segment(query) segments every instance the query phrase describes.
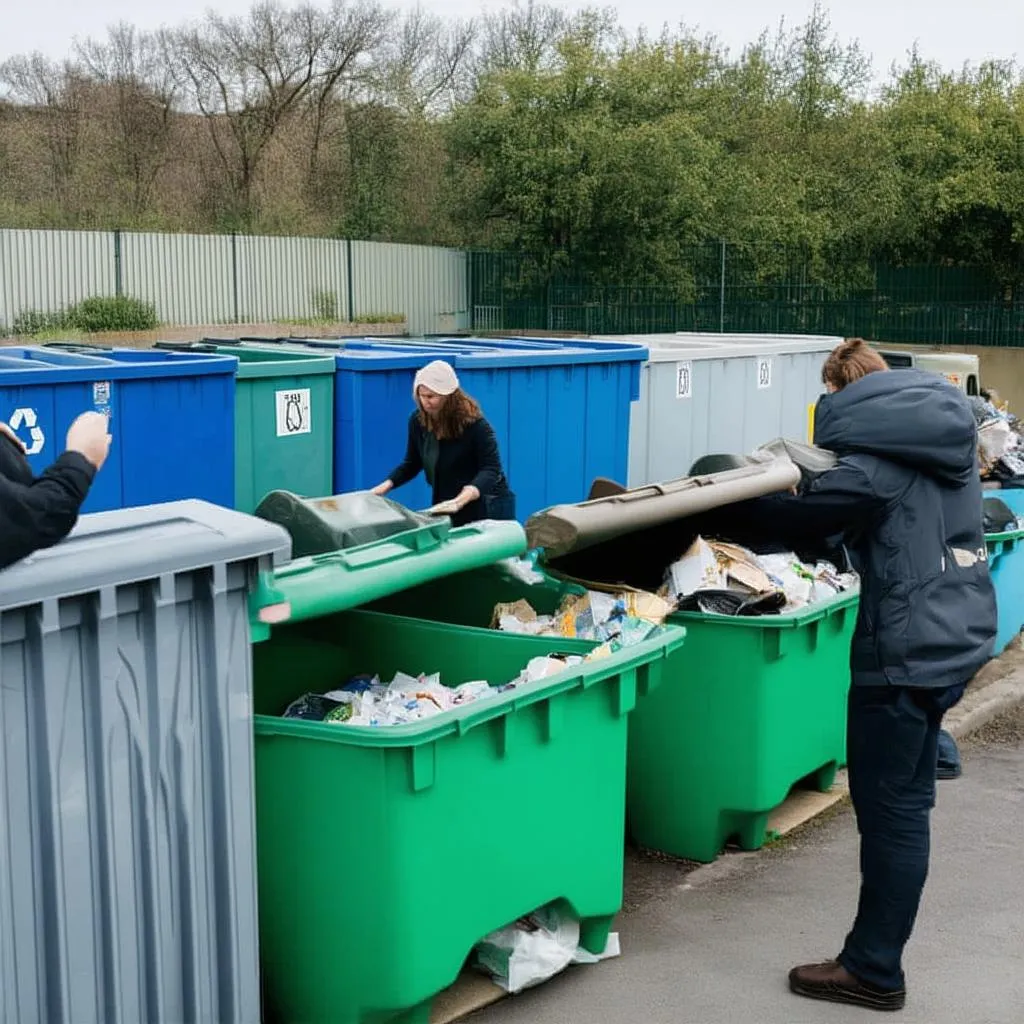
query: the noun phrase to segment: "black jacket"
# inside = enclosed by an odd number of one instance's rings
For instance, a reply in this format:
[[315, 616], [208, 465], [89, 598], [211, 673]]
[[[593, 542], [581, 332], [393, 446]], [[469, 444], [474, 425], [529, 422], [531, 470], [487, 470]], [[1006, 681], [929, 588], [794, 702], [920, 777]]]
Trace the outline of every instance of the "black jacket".
[[859, 615], [850, 653], [854, 684], [942, 687], [967, 683], [991, 656], [996, 628], [995, 594], [989, 575], [982, 523], [982, 499], [978, 468], [976, 424], [965, 395], [936, 374], [911, 369], [872, 373], [839, 392], [821, 397], [815, 415], [815, 444], [839, 455], [838, 466], [813, 479], [800, 496], [777, 495], [751, 502], [748, 514], [759, 516], [758, 532], [773, 531], [795, 546], [803, 540], [844, 534], [862, 579]]
[[412, 480], [422, 471], [431, 487], [434, 504], [452, 500], [467, 486], [472, 485], [480, 491], [481, 499], [466, 506], [453, 520], [455, 526], [485, 518], [515, 518], [510, 515], [492, 514], [490, 508], [496, 498], [507, 502], [512, 496], [503, 471], [495, 433], [489, 423], [483, 418], [468, 426], [460, 438], [439, 440], [420, 423], [418, 415], [414, 412], [409, 421], [407, 449], [404, 460], [388, 477], [396, 488]]
[[94, 467], [80, 453], [64, 452], [38, 479], [34, 476], [24, 455], [8, 437], [0, 434], [0, 569], [5, 568], [40, 549], [52, 546], [66, 537], [76, 523], [81, 506], [87, 495], [95, 473]]

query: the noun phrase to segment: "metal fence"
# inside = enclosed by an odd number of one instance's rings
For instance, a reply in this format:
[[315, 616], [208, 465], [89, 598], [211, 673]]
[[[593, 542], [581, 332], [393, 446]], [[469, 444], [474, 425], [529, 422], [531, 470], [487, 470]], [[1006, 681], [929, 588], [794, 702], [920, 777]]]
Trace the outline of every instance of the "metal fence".
[[844, 268], [822, 266], [802, 253], [782, 246], [747, 246], [715, 242], [691, 248], [672, 282], [608, 283], [546, 267], [528, 255], [322, 238], [0, 229], [0, 330], [26, 311], [54, 313], [92, 295], [125, 295], [153, 303], [161, 322], [181, 325], [304, 320], [355, 320], [401, 314], [414, 334], [459, 331], [559, 331], [590, 334], [668, 332], [685, 330], [846, 335], [896, 342], [1024, 347], [1024, 305], [979, 268], [946, 266], [903, 267], [863, 263]]
[[694, 331], [755, 332], [857, 336], [892, 342], [1024, 347], [1024, 302], [1006, 297], [997, 282], [979, 268], [947, 266], [896, 267], [885, 264], [866, 264], [845, 269], [816, 266], [810, 259], [778, 247], [761, 249], [717, 243], [694, 247], [673, 285], [654, 283], [625, 285], [583, 280], [563, 271], [547, 271], [535, 258], [505, 253], [473, 252], [470, 259], [471, 326], [478, 331], [559, 331], [594, 334]]
[[0, 328], [10, 328], [20, 314], [30, 311], [55, 313], [89, 297], [126, 295], [154, 304], [161, 322], [182, 325], [326, 319], [351, 320], [391, 315], [405, 315], [412, 333], [452, 331], [468, 327], [467, 253], [454, 249], [320, 238], [0, 229]]

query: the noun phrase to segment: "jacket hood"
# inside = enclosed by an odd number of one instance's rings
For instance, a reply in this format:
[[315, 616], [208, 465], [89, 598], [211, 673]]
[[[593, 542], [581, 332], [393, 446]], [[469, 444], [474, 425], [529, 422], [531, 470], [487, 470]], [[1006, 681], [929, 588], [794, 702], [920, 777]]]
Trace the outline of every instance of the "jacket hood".
[[966, 396], [938, 374], [916, 369], [900, 369], [871, 373], [834, 394], [822, 396], [816, 409], [814, 443], [839, 455], [858, 453], [871, 455], [901, 464], [932, 477], [947, 486], [962, 487], [978, 474], [976, 420]]

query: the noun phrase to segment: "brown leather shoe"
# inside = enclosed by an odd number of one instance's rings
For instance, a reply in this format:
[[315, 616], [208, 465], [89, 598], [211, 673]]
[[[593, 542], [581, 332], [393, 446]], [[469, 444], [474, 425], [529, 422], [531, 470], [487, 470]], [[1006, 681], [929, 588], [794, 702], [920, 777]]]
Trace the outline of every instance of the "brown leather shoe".
[[847, 1004], [875, 1010], [892, 1012], [903, 1009], [906, 999], [906, 989], [892, 990], [882, 990], [861, 981], [853, 975], [836, 960], [796, 967], [789, 974], [790, 991], [800, 996], [829, 1002]]

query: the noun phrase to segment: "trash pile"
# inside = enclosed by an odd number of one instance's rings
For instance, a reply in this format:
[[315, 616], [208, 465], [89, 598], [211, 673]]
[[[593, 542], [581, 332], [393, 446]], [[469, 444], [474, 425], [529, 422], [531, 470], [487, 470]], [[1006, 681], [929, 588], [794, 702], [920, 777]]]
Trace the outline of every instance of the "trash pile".
[[567, 668], [601, 656], [599, 649], [586, 656], [556, 655], [533, 658], [518, 676], [509, 683], [492, 687], [487, 681], [471, 681], [452, 688], [443, 685], [439, 674], [413, 677], [400, 672], [386, 685], [376, 676], [360, 675], [351, 679], [338, 689], [323, 694], [307, 693], [290, 704], [281, 717], [311, 721], [373, 728], [408, 724], [424, 720], [484, 700], [562, 672]]
[[857, 587], [860, 579], [854, 572], [842, 573], [831, 563], [822, 561], [813, 565], [803, 562], [792, 552], [758, 555], [741, 546], [698, 536], [684, 555], [669, 567], [662, 592], [679, 610], [731, 615], [755, 615], [794, 611], [831, 598]]
[[580, 930], [579, 921], [562, 913], [554, 906], [548, 906], [487, 936], [474, 950], [473, 967], [490, 976], [505, 992], [516, 993], [544, 982], [573, 964], [592, 964], [621, 955], [618, 933], [610, 934], [605, 950], [597, 956], [579, 946]]
[[666, 617], [675, 609], [664, 597], [639, 591], [610, 594], [593, 590], [578, 594], [566, 595], [554, 615], [539, 615], [525, 598], [510, 604], [498, 604], [494, 610], [491, 627], [509, 633], [594, 641], [602, 645], [588, 657], [613, 653], [640, 643], [657, 635], [663, 628]]
[[995, 396], [990, 393], [985, 397], [973, 396], [969, 398], [978, 428], [978, 439], [981, 479], [1008, 481], [1024, 477], [1024, 425], [1004, 406], [1000, 407], [992, 400]]

